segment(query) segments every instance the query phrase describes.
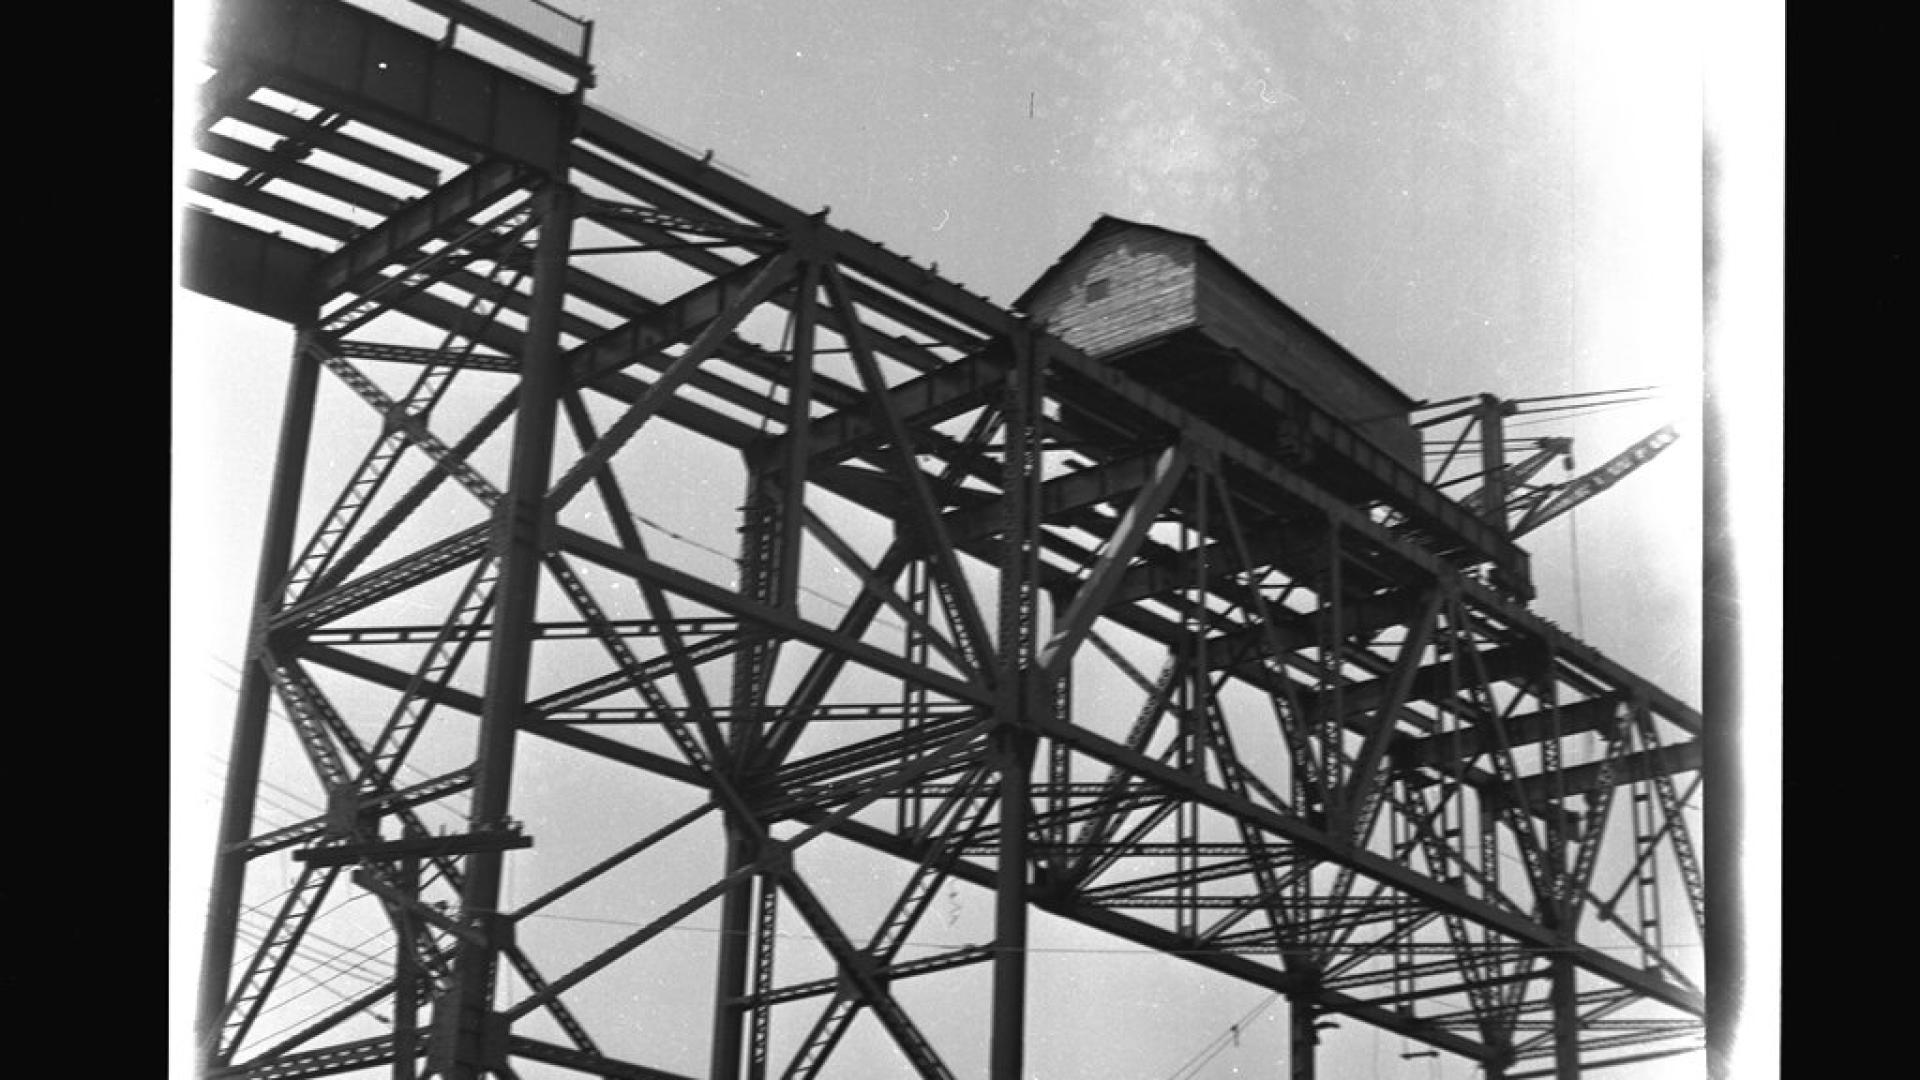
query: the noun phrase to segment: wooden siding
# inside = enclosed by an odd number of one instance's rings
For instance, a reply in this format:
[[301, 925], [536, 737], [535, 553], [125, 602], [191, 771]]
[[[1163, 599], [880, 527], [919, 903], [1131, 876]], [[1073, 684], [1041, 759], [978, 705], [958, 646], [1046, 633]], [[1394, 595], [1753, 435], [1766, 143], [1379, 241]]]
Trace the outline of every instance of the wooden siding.
[[1357, 428], [1398, 460], [1417, 470], [1421, 467], [1421, 439], [1409, 421], [1410, 400], [1361, 365], [1360, 361], [1272, 299], [1251, 289], [1237, 274], [1211, 260], [1203, 260], [1197, 276], [1196, 305], [1198, 326], [1211, 340], [1242, 353], [1285, 386], [1304, 394], [1328, 413]]
[[1358, 433], [1415, 474], [1421, 473], [1421, 438], [1410, 422], [1411, 400], [1212, 251], [1198, 237], [1105, 218], [1022, 297], [1021, 306], [1052, 333], [1097, 359], [1109, 359], [1133, 375], [1194, 407], [1255, 444], [1266, 444], [1279, 417], [1264, 412], [1258, 395], [1246, 399], [1230, 364], [1246, 364]]
[[1047, 279], [1026, 303], [1026, 309], [1052, 333], [1097, 359], [1192, 325], [1195, 321], [1194, 296], [1195, 241], [1151, 230], [1115, 231], [1093, 240], [1049, 272]]

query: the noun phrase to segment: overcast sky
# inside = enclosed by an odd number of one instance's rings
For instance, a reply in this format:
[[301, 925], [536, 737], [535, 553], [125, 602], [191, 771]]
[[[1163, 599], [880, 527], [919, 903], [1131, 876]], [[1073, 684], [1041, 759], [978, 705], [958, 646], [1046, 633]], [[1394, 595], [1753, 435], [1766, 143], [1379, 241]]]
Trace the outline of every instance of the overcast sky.
[[[1196, 234], [1416, 399], [1490, 392], [1512, 399], [1657, 384], [1666, 398], [1588, 418], [1517, 427], [1515, 435], [1572, 434], [1580, 469], [1591, 468], [1665, 422], [1679, 426], [1683, 440], [1625, 483], [1529, 539], [1542, 613], [1695, 706], [1700, 702], [1701, 98], [1694, 2], [1357, 3], [1350, 0], [1132, 0], [940, 4], [563, 0], [559, 6], [594, 21], [595, 104], [717, 161], [766, 192], [884, 244], [1006, 304], [1104, 212]], [[289, 337], [285, 329], [190, 296], [179, 306], [175, 404], [176, 531], [176, 572], [195, 583], [193, 612], [175, 611], [175, 664], [189, 682], [238, 663]], [[1254, 987], [1209, 984], [1186, 995], [1166, 1069], [1199, 1051], [1266, 996]], [[1286, 1028], [1279, 1005], [1245, 1024], [1243, 1041], [1197, 1076], [1272, 1076]], [[1399, 1062], [1397, 1041], [1342, 1034], [1337, 1052], [1354, 1064], [1372, 1055], [1379, 1076], [1467, 1076], [1458, 1062]], [[1065, 975], [1038, 963], [1035, 1002], [1074, 988], [1096, 959]], [[1034, 1050], [1037, 1076], [1121, 1075], [1041, 1071], [1039, 1063], [1085, 1059], [1081, 1043]]]
[[638, 18], [618, 4], [574, 5], [594, 20], [600, 105], [715, 158], [771, 193], [878, 240], [1002, 302], [1009, 302], [1104, 212], [1197, 234], [1417, 400], [1490, 392], [1514, 399], [1658, 384], [1672, 399], [1573, 423], [1518, 417], [1515, 435], [1572, 434], [1580, 468], [1591, 468], [1667, 421], [1688, 436], [1625, 484], [1531, 538], [1542, 612], [1689, 701], [1698, 702], [1701, 251], [1700, 84], [1688, 4], [1393, 3], [1130, 0], [1096, 3], [921, 5], [875, 2], [724, 5], [667, 0]]

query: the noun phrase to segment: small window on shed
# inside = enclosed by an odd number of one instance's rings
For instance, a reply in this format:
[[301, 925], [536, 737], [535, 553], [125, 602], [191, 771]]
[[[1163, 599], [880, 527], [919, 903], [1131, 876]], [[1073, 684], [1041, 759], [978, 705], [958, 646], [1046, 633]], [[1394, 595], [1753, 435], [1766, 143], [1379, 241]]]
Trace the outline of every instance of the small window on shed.
[[1086, 302], [1097, 302], [1103, 300], [1110, 294], [1110, 282], [1107, 277], [1088, 280], [1086, 287]]

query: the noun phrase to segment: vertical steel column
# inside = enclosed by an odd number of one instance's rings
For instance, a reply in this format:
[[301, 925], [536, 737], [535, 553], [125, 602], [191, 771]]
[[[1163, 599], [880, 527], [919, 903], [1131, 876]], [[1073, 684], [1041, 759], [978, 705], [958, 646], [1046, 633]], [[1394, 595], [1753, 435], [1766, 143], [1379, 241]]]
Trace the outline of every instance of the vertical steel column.
[[[502, 829], [508, 825], [516, 734], [527, 695], [536, 605], [547, 530], [547, 499], [560, 395], [566, 386], [558, 335], [574, 212], [574, 191], [558, 176], [538, 193], [540, 221], [507, 489], [494, 518], [494, 542], [501, 567], [474, 774], [470, 827], [477, 832]], [[470, 855], [462, 897], [463, 912], [484, 940], [461, 942], [456, 953], [453, 983], [441, 1007], [452, 1012], [436, 1018], [435, 1054], [448, 1080], [477, 1080], [488, 1071], [487, 1045], [501, 932], [509, 926], [498, 914], [505, 851], [483, 849]]]
[[248, 859], [238, 848], [251, 835], [267, 726], [270, 683], [256, 659], [291, 563], [301, 492], [312, 432], [320, 364], [316, 355], [304, 347], [305, 328], [298, 331], [289, 374], [264, 535], [257, 569], [253, 611], [229, 751], [225, 791], [212, 877], [196, 1019], [200, 1068], [210, 1070], [227, 997]]
[[[418, 1040], [417, 996], [420, 984], [419, 964], [415, 950], [421, 922], [407, 905], [398, 905], [398, 940], [395, 947], [395, 992], [393, 1004], [394, 1051], [392, 1080], [416, 1080]], [[405, 896], [417, 896], [419, 887], [419, 859], [410, 856], [400, 862], [396, 885]]]
[[1476, 415], [1481, 428], [1482, 516], [1504, 535], [1507, 529], [1507, 490], [1505, 470], [1504, 429], [1503, 419], [1512, 412], [1513, 406], [1490, 394], [1482, 394], [1476, 407]]
[[1317, 1010], [1311, 1002], [1301, 997], [1294, 997], [1289, 1000], [1290, 1037], [1289, 1080], [1314, 1080], [1316, 1073], [1316, 1050], [1318, 1039], [1316, 1024]]
[[1034, 756], [1034, 736], [1010, 722], [994, 733], [995, 756], [1002, 770], [1000, 790], [1001, 838], [996, 880], [995, 941], [990, 1077], [994, 1080], [1023, 1080], [1026, 963], [1028, 929], [1027, 886], [1030, 769]]
[[[742, 595], [786, 612], [796, 612], [805, 488], [808, 475], [815, 309], [819, 270], [811, 261], [803, 266], [791, 322], [791, 365], [783, 449], [776, 457], [751, 447], [745, 455], [747, 486], [741, 535]], [[723, 895], [708, 1076], [713, 1080], [736, 1080], [741, 1074], [748, 1012], [771, 1008], [764, 1002], [745, 1007], [750, 956], [774, 945], [757, 937], [752, 916], [754, 882], [744, 878]], [[742, 626], [745, 645], [735, 665], [731, 703], [736, 719], [730, 732], [734, 780], [761, 758], [767, 697], [780, 642], [762, 628]], [[759, 858], [758, 840], [745, 823], [732, 820], [729, 812], [724, 873], [730, 875]], [[762, 889], [772, 891], [775, 879], [764, 876]]]
[[[1550, 1002], [1553, 1015], [1552, 1019], [1556, 1080], [1578, 1080], [1580, 1075], [1579, 1034], [1580, 1028], [1574, 966], [1571, 958], [1564, 950], [1555, 954], [1550, 962]], [[1571, 945], [1573, 940], [1569, 937], [1565, 943]]]
[[1032, 334], [1016, 333], [1005, 401], [1003, 484], [1006, 504], [1001, 571], [999, 653], [996, 708], [999, 724], [992, 737], [993, 756], [1000, 769], [1000, 845], [997, 864], [990, 1076], [993, 1080], [1023, 1080], [1030, 805], [1030, 773], [1035, 751], [1034, 719], [1047, 705], [1040, 699], [1042, 678], [1036, 666], [1038, 551], [1038, 487], [1041, 469], [1039, 425], [1042, 395], [1042, 359]]
[[[741, 1075], [745, 1010], [739, 999], [747, 993], [750, 923], [753, 879], [745, 878], [723, 894], [719, 931], [720, 937], [716, 971], [712, 1040], [709, 1080], [736, 1080]], [[725, 871], [730, 874], [754, 860], [753, 841], [737, 824], [727, 824]]]
[[[747, 991], [753, 881], [745, 876], [722, 895], [715, 975], [709, 1074], [710, 1080], [737, 1080], [741, 1073], [745, 1011], [740, 1001]], [[780, 529], [790, 527], [781, 506], [785, 499], [769, 487], [773, 480], [762, 454], [750, 451], [745, 456], [747, 483], [740, 536], [741, 594], [761, 602], [774, 601], [779, 594], [779, 559], [772, 549], [780, 543]], [[727, 769], [729, 782], [739, 782], [743, 757], [755, 752], [760, 725], [757, 714], [765, 699], [766, 677], [774, 644], [765, 628], [744, 624], [739, 631], [744, 644], [734, 665], [730, 701], [736, 719], [728, 731], [734, 753], [714, 761], [715, 770]], [[756, 859], [755, 842], [747, 822], [736, 819], [736, 809], [726, 807], [724, 874], [731, 875]]]
[[[1181, 525], [1178, 544], [1181, 557], [1192, 560], [1194, 576], [1186, 591], [1187, 610], [1182, 619], [1182, 649], [1188, 671], [1179, 683], [1176, 696], [1178, 729], [1177, 768], [1198, 784], [1206, 783], [1202, 741], [1208, 700], [1209, 671], [1205, 647], [1209, 613], [1205, 602], [1209, 587], [1205, 550], [1208, 542], [1205, 519], [1205, 472], [1196, 468], [1191, 479], [1196, 501]], [[1174, 813], [1180, 854], [1175, 858], [1176, 884], [1175, 933], [1191, 944], [1199, 940], [1199, 886], [1195, 878], [1202, 862], [1198, 853], [1200, 814], [1197, 800], [1182, 799]]]
[[[903, 594], [912, 609], [924, 619], [932, 616], [933, 593], [925, 563], [916, 561], [908, 564]], [[900, 701], [902, 712], [899, 728], [903, 735], [925, 722], [928, 697], [925, 687], [903, 683]], [[896, 829], [903, 834], [915, 833], [925, 825], [926, 798], [917, 788], [897, 801]], [[910, 623], [904, 630], [903, 650], [908, 661], [917, 665], [927, 665], [932, 650], [927, 636]], [[910, 744], [903, 754], [909, 762], [924, 752]]]
[[786, 446], [784, 462], [778, 564], [782, 569], [776, 602], [782, 610], [793, 611], [797, 603], [802, 547], [802, 522], [811, 451], [809, 436], [812, 415], [816, 309], [820, 276], [819, 263], [809, 260], [800, 267], [800, 280], [793, 303], [791, 346], [792, 379], [787, 403]]
[[1344, 690], [1347, 680], [1344, 670], [1345, 651], [1343, 557], [1344, 536], [1340, 523], [1330, 517], [1324, 521], [1327, 560], [1325, 576], [1318, 586], [1322, 593], [1320, 609], [1324, 622], [1320, 628], [1321, 659], [1323, 666], [1321, 693], [1317, 696], [1321, 712], [1318, 718], [1322, 741], [1322, 776], [1326, 798], [1317, 812], [1321, 827], [1341, 836], [1352, 832], [1348, 818], [1349, 794], [1347, 786], [1350, 776], [1344, 749]]

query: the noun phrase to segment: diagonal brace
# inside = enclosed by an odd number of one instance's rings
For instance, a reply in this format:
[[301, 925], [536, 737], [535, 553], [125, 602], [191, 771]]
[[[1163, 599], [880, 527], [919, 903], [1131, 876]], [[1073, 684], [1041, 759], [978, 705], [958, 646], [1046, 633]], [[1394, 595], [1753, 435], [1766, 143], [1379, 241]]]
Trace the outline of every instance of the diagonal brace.
[[1060, 673], [1109, 602], [1124, 572], [1146, 537], [1148, 531], [1178, 489], [1186, 473], [1191, 457], [1184, 444], [1176, 444], [1161, 453], [1149, 482], [1140, 490], [1117, 526], [1085, 583], [1081, 586], [1050, 641], [1042, 649], [1037, 662], [1042, 672], [1052, 678]]

